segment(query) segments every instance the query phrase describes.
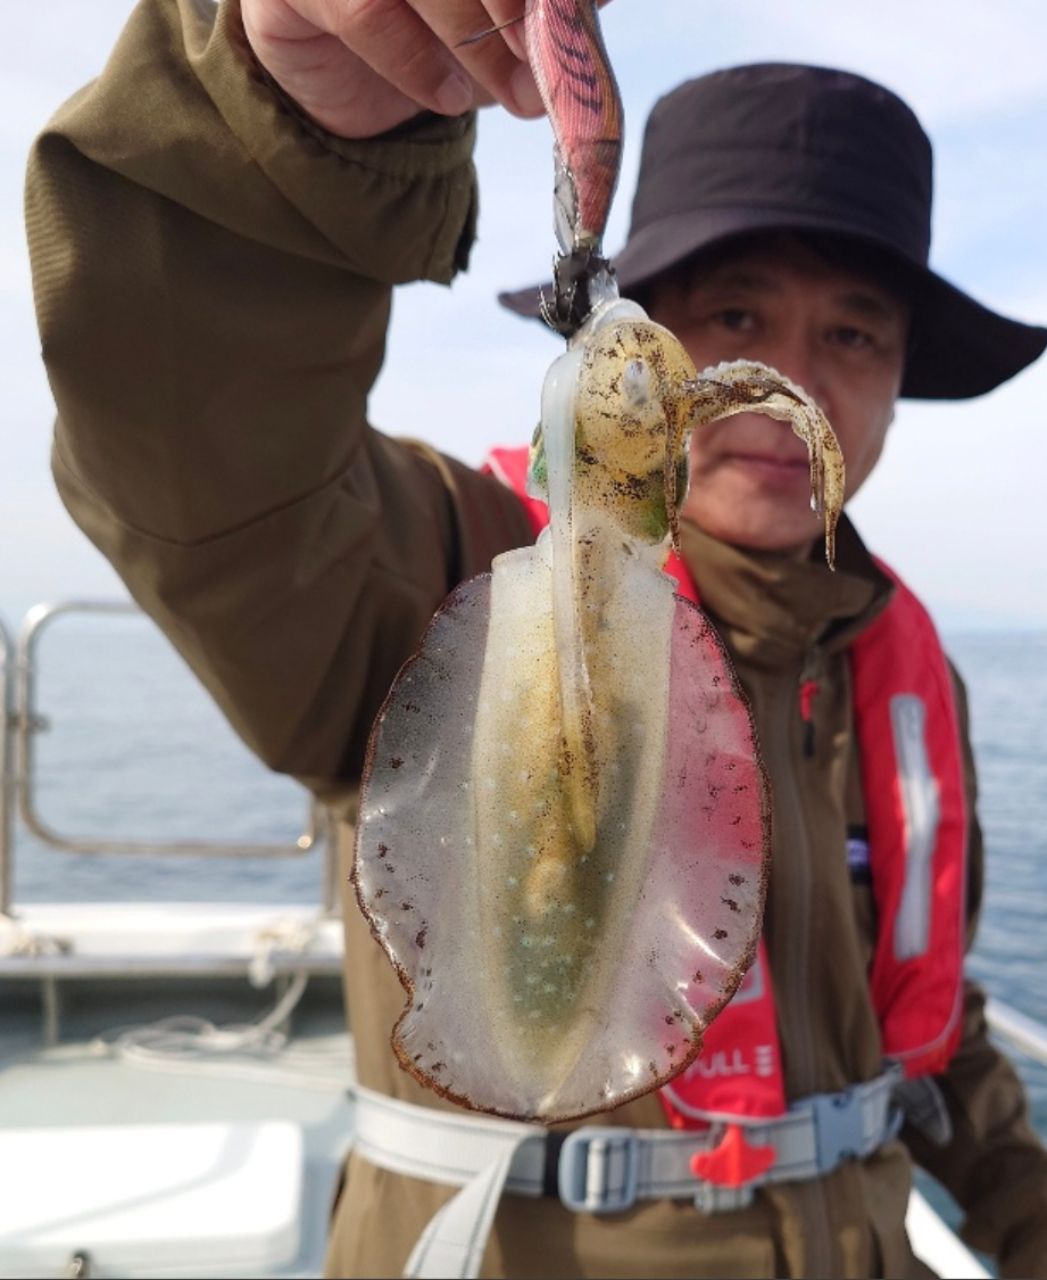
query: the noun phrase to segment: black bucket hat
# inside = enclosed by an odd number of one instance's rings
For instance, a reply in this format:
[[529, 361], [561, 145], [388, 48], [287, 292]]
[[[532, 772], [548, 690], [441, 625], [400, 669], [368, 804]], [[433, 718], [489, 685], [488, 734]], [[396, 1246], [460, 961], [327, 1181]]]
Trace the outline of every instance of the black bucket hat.
[[[778, 63], [750, 65], [716, 72], [684, 83], [657, 103], [647, 123], [628, 239], [613, 264], [625, 295], [697, 252], [737, 237], [779, 231], [818, 233], [849, 240], [887, 265], [893, 286], [901, 289], [912, 310], [911, 337], [901, 395], [921, 399], [960, 399], [985, 394], [1032, 363], [1047, 346], [1047, 329], [1009, 319], [983, 306], [928, 268], [933, 171], [931, 144], [911, 109], [892, 92], [862, 77], [830, 69]], [[498, 295], [504, 305], [523, 316], [539, 317], [540, 286]]]

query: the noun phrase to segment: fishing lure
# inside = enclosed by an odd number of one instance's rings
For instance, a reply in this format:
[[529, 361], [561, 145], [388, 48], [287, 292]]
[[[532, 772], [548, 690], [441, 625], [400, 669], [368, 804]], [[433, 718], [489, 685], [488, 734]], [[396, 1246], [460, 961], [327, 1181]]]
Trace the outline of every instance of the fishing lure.
[[601, 243], [620, 171], [624, 129], [624, 114], [619, 89], [603, 41], [595, 5], [588, 0], [527, 0], [524, 18], [526, 41], [530, 63], [555, 134], [554, 225], [561, 252], [554, 264], [554, 298], [542, 306], [546, 322], [566, 336], [573, 334], [596, 304], [618, 295]]

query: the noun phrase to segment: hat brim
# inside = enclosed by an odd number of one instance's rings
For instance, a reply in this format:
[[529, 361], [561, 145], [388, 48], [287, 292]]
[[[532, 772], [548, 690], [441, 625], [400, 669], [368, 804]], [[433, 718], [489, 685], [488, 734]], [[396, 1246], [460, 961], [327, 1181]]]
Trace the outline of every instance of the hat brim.
[[[989, 392], [1034, 362], [1047, 347], [1047, 329], [1008, 318], [988, 309], [929, 268], [900, 255], [895, 247], [872, 235], [856, 234], [853, 226], [815, 215], [792, 214], [785, 218], [775, 210], [723, 209], [669, 216], [647, 226], [630, 239], [613, 262], [621, 290], [626, 295], [693, 254], [722, 242], [759, 231], [814, 231], [845, 237], [883, 252], [897, 268], [911, 308], [911, 333], [900, 396], [917, 399], [967, 399]], [[539, 319], [541, 294], [551, 292], [551, 283], [498, 294], [500, 303], [523, 317]]]

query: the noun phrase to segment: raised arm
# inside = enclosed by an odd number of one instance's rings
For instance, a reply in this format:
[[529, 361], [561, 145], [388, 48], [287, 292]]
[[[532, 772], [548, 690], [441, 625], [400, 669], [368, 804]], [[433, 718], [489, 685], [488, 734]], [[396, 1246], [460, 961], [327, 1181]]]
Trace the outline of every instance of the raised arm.
[[335, 137], [298, 108], [263, 71], [246, 38], [236, 2], [213, 8], [193, 0], [144, 0], [135, 10], [103, 75], [62, 108], [38, 140], [29, 163], [27, 215], [42, 346], [58, 410], [53, 468], [71, 515], [122, 574], [131, 593], [164, 629], [247, 741], [271, 766], [294, 774], [325, 795], [359, 767], [370, 722], [394, 674], [449, 586], [530, 535], [515, 498], [487, 479], [425, 451], [393, 442], [366, 426], [367, 395], [382, 362], [392, 285], [419, 278], [446, 282], [465, 264], [474, 231], [473, 118], [412, 114], [393, 131], [365, 142]]

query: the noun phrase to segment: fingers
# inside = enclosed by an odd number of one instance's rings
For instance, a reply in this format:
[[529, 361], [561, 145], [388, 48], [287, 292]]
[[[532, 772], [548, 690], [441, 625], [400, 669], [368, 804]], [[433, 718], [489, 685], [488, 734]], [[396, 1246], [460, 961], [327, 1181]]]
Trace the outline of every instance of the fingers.
[[468, 37], [460, 43], [464, 46], [475, 43], [499, 33], [516, 57], [522, 60], [527, 60], [526, 41], [524, 34], [524, 17], [522, 12], [520, 15], [505, 22], [493, 25]]
[[451, 116], [496, 100], [521, 117], [542, 115], [544, 109], [527, 60], [522, 17], [531, 0], [240, 0], [244, 28], [255, 55], [280, 86], [313, 119], [336, 134], [351, 138], [372, 137], [399, 125], [424, 108]]
[[540, 115], [541, 104], [527, 64], [517, 56], [503, 31], [464, 46], [461, 41], [520, 15], [523, 0], [490, 0], [486, 5], [477, 0], [322, 0], [328, 29], [385, 81], [418, 105], [451, 116], [496, 100], [518, 115]]
[[[518, 114], [528, 116], [541, 114], [543, 107], [528, 63], [523, 31], [524, 0], [489, 0], [469, 6], [449, 4], [444, 0], [409, 0], [413, 7], [456, 57], [483, 93]], [[468, 39], [484, 31], [491, 33], [480, 39]]]

